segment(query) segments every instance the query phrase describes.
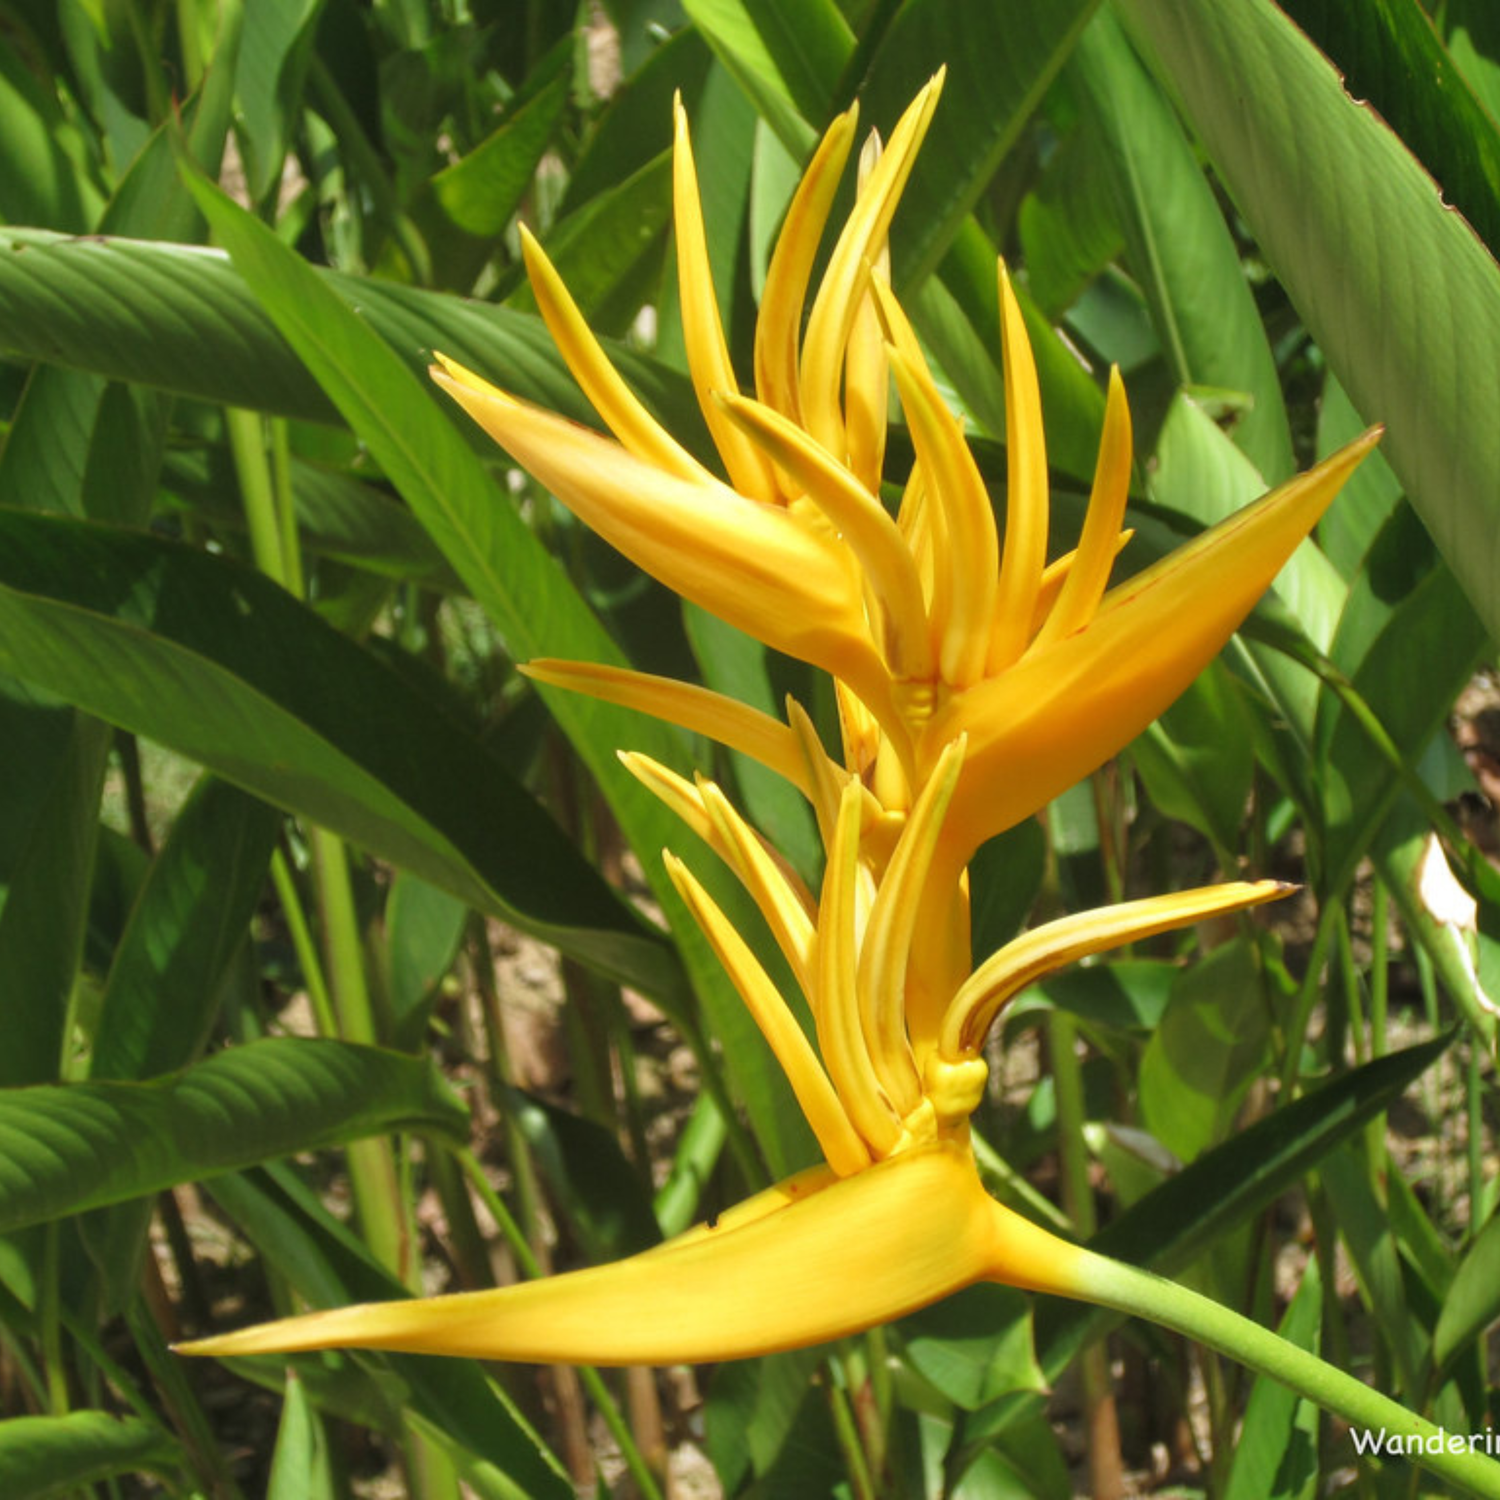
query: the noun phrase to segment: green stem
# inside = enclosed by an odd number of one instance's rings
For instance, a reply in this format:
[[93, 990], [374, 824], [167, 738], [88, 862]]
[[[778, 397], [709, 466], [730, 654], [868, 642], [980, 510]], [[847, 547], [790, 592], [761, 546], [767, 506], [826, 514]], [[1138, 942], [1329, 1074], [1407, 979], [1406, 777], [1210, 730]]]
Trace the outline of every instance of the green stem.
[[[1469, 1449], [1465, 1435], [1451, 1434], [1335, 1366], [1284, 1339], [1254, 1321], [1183, 1286], [1136, 1267], [1082, 1250], [1077, 1276], [1090, 1300], [1124, 1313], [1143, 1317], [1214, 1349], [1275, 1380], [1348, 1422], [1351, 1428], [1402, 1441], [1404, 1456], [1467, 1492], [1491, 1500], [1500, 1500], [1500, 1463]], [[1404, 1445], [1415, 1438], [1424, 1451], [1405, 1453]]]

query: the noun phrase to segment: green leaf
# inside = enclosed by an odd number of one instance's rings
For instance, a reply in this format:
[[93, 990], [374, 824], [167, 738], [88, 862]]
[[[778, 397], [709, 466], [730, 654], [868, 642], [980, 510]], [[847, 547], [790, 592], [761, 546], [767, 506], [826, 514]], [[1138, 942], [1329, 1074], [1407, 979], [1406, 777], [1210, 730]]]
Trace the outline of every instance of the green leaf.
[[1123, 235], [1112, 207], [1111, 167], [1095, 127], [1083, 121], [1070, 132], [1048, 160], [1034, 189], [1023, 200], [1017, 222], [1030, 289], [1041, 311], [1050, 319], [1059, 319], [1092, 280], [1124, 247]]
[[1231, 866], [1240, 846], [1239, 833], [1250, 794], [1255, 768], [1252, 716], [1236, 679], [1217, 661], [1132, 745], [1131, 754], [1155, 806], [1163, 813], [1199, 829], [1214, 845], [1222, 861]]
[[209, 779], [200, 784], [176, 819], [170, 837], [153, 862], [116, 953], [104, 993], [90, 1061], [91, 1079], [144, 1079], [182, 1067], [196, 1058], [207, 1038], [217, 1006], [217, 990], [233, 952], [244, 941], [258, 902], [281, 821], [274, 809], [226, 784]]
[[516, 1089], [504, 1090], [504, 1110], [524, 1138], [559, 1210], [571, 1225], [587, 1257], [594, 1262], [610, 1261], [648, 1249], [662, 1240], [646, 1186], [621, 1149], [615, 1135], [605, 1127]]
[[1160, 1024], [1148, 1044], [1140, 1069], [1139, 1092], [1143, 1117], [1150, 1131], [1182, 1160], [1191, 1160], [1224, 1136], [1266, 1056], [1269, 1033], [1268, 1008], [1254, 946], [1242, 936], [1226, 943], [1180, 975]]
[[[278, 331], [222, 251], [117, 238], [66, 236], [43, 230], [0, 227], [0, 348], [26, 359], [39, 359], [212, 402], [321, 422], [338, 421], [338, 409]], [[304, 268], [312, 286], [335, 289], [412, 371], [425, 371], [430, 349], [439, 348], [516, 394], [585, 421], [593, 417], [538, 318], [443, 294], [329, 271]], [[685, 378], [625, 348], [611, 348], [611, 356], [639, 394], [690, 446], [698, 423], [696, 402]]]
[[1354, 1142], [1349, 1147], [1332, 1154], [1319, 1166], [1320, 1177], [1364, 1301], [1371, 1314], [1380, 1342], [1390, 1351], [1397, 1384], [1408, 1400], [1418, 1400], [1428, 1363], [1429, 1340], [1409, 1307], [1393, 1225], [1376, 1193], [1365, 1157]]
[[[1416, 764], [1488, 645], [1483, 625], [1443, 562], [1432, 563], [1430, 551], [1409, 512], [1402, 508], [1376, 541], [1354, 582], [1330, 654], [1411, 765]], [[1325, 820], [1325, 892], [1341, 891], [1374, 838], [1400, 784], [1400, 774], [1328, 687], [1320, 703], [1317, 762]]]
[[66, 1023], [83, 944], [105, 761], [110, 738], [108, 726], [76, 714], [65, 738], [58, 746], [45, 796], [32, 821], [20, 860], [10, 873], [10, 887], [0, 919], [0, 1033], [6, 1040], [0, 1051], [0, 1086], [49, 1082], [58, 1077], [63, 1064]]
[[[886, 132], [917, 91], [941, 65], [947, 68], [943, 94], [893, 226], [892, 251], [897, 287], [916, 286], [937, 268], [1066, 59], [1095, 6], [1095, 0], [1052, 0], [1044, 6], [1029, 0], [991, 0], [984, 4], [953, 4], [951, 0], [907, 0], [878, 46], [862, 96], [865, 118]], [[994, 279], [993, 252], [987, 274]]]
[[800, 158], [813, 143], [814, 129], [825, 121], [835, 84], [854, 45], [853, 34], [832, 0], [684, 0], [684, 10], [718, 57], [791, 152]]
[[15, 223], [37, 222], [80, 233], [90, 228], [100, 205], [98, 191], [81, 174], [59, 139], [64, 120], [57, 102], [45, 94], [8, 38], [0, 39], [0, 219]]
[[670, 951], [629, 912], [535, 803], [447, 712], [265, 578], [221, 559], [142, 533], [108, 530], [54, 518], [0, 512], [0, 669], [23, 676], [99, 715], [167, 745], [259, 795], [297, 811], [605, 968], [670, 992], [674, 983]]
[[[590, 199], [546, 237], [546, 251], [582, 313], [601, 332], [625, 333], [656, 281], [665, 232], [672, 213], [672, 166], [670, 153], [664, 151], [623, 182]], [[537, 303], [528, 286], [523, 284], [507, 301], [516, 308], [534, 312]]]
[[286, 1378], [284, 1401], [268, 1481], [267, 1500], [335, 1500], [338, 1491], [334, 1483], [330, 1453], [323, 1429], [305, 1386], [294, 1370], [289, 1370]]
[[1234, 426], [1233, 437], [1268, 483], [1289, 478], [1295, 467], [1278, 372], [1232, 236], [1193, 150], [1165, 99], [1136, 57], [1112, 11], [1101, 10], [1079, 40], [1071, 65], [1110, 163], [1115, 209], [1123, 230], [1129, 267], [1147, 295], [1168, 361], [1178, 384], [1229, 388], [1246, 394], [1249, 405]]
[[1329, 0], [1283, 0], [1283, 8], [1337, 65], [1349, 94], [1371, 104], [1434, 177], [1446, 202], [1459, 212], [1493, 251], [1500, 250], [1500, 131], [1443, 45], [1426, 8], [1414, 0], [1366, 0], [1357, 10]]
[[1433, 1358], [1439, 1368], [1446, 1369], [1452, 1360], [1474, 1344], [1500, 1317], [1500, 1215], [1491, 1218], [1467, 1249], [1440, 1312], [1433, 1339]]
[[452, 224], [469, 235], [492, 239], [503, 232], [532, 184], [533, 175], [557, 125], [567, 100], [570, 81], [566, 69], [554, 67], [554, 75], [474, 149], [432, 178], [432, 193]]
[[185, 1458], [179, 1446], [162, 1428], [139, 1417], [118, 1418], [102, 1411], [80, 1410], [60, 1416], [14, 1417], [0, 1422], [0, 1490], [11, 1500], [33, 1500], [74, 1491], [76, 1487], [146, 1471], [166, 1477], [177, 1473]]
[[1363, 417], [1388, 423], [1385, 455], [1492, 635], [1500, 635], [1500, 588], [1493, 562], [1493, 540], [1500, 531], [1500, 426], [1474, 416], [1500, 407], [1500, 269], [1465, 221], [1446, 206], [1428, 174], [1376, 113], [1348, 96], [1337, 73], [1279, 9], [1269, 4], [1206, 6], [1191, 0], [1121, 0], [1121, 11], [1149, 45], [1265, 255]]
[[909, 1359], [917, 1370], [950, 1401], [969, 1411], [1016, 1390], [1041, 1391], [1047, 1386], [1033, 1352], [1030, 1302], [1014, 1288], [985, 1284], [973, 1286], [905, 1319], [899, 1325]]
[[171, 1185], [241, 1168], [288, 1154], [320, 1149], [392, 1130], [417, 1129], [464, 1137], [467, 1115], [428, 1061], [347, 1043], [279, 1037], [232, 1048], [173, 1075], [147, 1083], [78, 1083], [0, 1090], [0, 1136], [12, 1143], [0, 1162], [0, 1233], [151, 1193]]
[[[235, 89], [240, 111], [241, 137], [250, 197], [258, 203], [280, 179], [287, 144], [297, 129], [302, 84], [311, 55], [324, 0], [259, 0], [246, 8], [235, 73]], [[224, 66], [220, 54], [215, 65]]]

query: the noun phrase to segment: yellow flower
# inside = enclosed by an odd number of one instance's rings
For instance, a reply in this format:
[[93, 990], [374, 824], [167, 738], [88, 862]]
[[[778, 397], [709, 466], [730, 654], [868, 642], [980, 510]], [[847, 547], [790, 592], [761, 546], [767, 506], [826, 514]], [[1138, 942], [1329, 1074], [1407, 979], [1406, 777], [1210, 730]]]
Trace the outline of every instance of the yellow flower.
[[[1004, 548], [979, 470], [886, 278], [886, 231], [940, 91], [940, 75], [912, 103], [886, 145], [862, 152], [857, 196], [800, 331], [814, 260], [856, 129], [853, 110], [833, 122], [796, 193], [769, 270], [754, 347], [755, 397], [739, 391], [714, 300], [686, 118], [679, 103], [674, 181], [679, 284], [692, 382], [727, 478], [711, 472], [657, 424], [612, 367], [537, 244], [523, 243], [540, 311], [612, 438], [521, 402], [441, 357], [434, 376], [518, 461], [579, 516], [662, 582], [755, 636], [834, 675], [844, 740], [842, 761], [831, 760], [796, 702], [784, 723], [701, 688], [583, 664], [532, 663], [533, 676], [626, 703], [707, 733], [777, 769], [811, 798], [828, 859], [815, 901], [713, 785], [628, 754], [625, 763], [723, 857], [756, 901], [812, 1011], [811, 1038], [748, 945], [685, 865], [668, 854], [669, 874], [779, 1060], [825, 1161], [645, 1255], [521, 1287], [318, 1313], [185, 1346], [190, 1353], [231, 1354], [359, 1345], [523, 1360], [648, 1363], [734, 1358], [823, 1341], [891, 1319], [983, 1278], [1086, 1298], [1101, 1262], [998, 1204], [982, 1189], [968, 1125], [985, 1087], [984, 1037], [1007, 998], [1046, 972], [1102, 949], [1276, 897], [1276, 882], [1235, 883], [1069, 916], [1028, 933], [970, 971], [966, 863], [979, 842], [1035, 811], [1142, 730], [1216, 653], [1374, 439], [1367, 437], [1109, 593], [1132, 463], [1129, 419], [1119, 378], [1112, 374], [1094, 490], [1077, 551], [1047, 565], [1047, 473], [1036, 372], [1015, 297], [1000, 268], [1008, 462]], [[894, 382], [917, 455], [893, 516], [881, 499], [889, 384]]]
[[[831, 125], [795, 194], [770, 265], [756, 332], [753, 398], [739, 391], [716, 307], [686, 117], [678, 102], [674, 181], [678, 278], [691, 380], [728, 479], [706, 468], [654, 420], [613, 368], [538, 244], [524, 236], [525, 259], [537, 301], [558, 346], [612, 438], [515, 399], [441, 355], [433, 377], [524, 467], [584, 521], [667, 586], [775, 648], [826, 670], [838, 681], [847, 765], [892, 813], [911, 805], [945, 745], [965, 734], [969, 746], [940, 865], [953, 878], [982, 841], [1029, 816], [1120, 749], [1171, 703], [1221, 648], [1378, 435], [1372, 432], [1108, 593], [1133, 462], [1129, 415], [1118, 373], [1112, 371], [1096, 476], [1078, 549], [1047, 565], [1047, 461], [1036, 370], [1020, 311], [1002, 263], [999, 271], [1008, 471], [1004, 544], [961, 423], [945, 408], [917, 338], [885, 280], [885, 235], [941, 89], [939, 73], [905, 112], [885, 149], [865, 149], [855, 207], [839, 235], [801, 332], [811, 270], [856, 128], [854, 108]], [[548, 660], [529, 664], [533, 677], [626, 703], [717, 738], [801, 780], [797, 739], [789, 726], [702, 689], [617, 669]], [[893, 378], [917, 454], [893, 517], [880, 498], [889, 385]]]
[[921, 890], [959, 779], [964, 743], [947, 745], [889, 853], [863, 848], [862, 788], [851, 778], [837, 796], [821, 899], [813, 904], [711, 781], [690, 783], [641, 756], [626, 762], [718, 850], [754, 897], [807, 997], [814, 1018], [815, 1047], [746, 943], [684, 865], [667, 855], [671, 876], [779, 1059], [825, 1156], [825, 1162], [644, 1254], [614, 1264], [496, 1290], [314, 1313], [181, 1346], [184, 1353], [226, 1355], [347, 1347], [374, 1347], [498, 1359], [616, 1364], [695, 1362], [749, 1356], [819, 1342], [883, 1323], [982, 1279], [1086, 1298], [1095, 1257], [1008, 1210], [984, 1192], [970, 1145], [968, 1123], [986, 1084], [983, 1037], [1006, 1000], [1041, 975], [1087, 954], [1277, 897], [1286, 888], [1275, 882], [1236, 883], [1136, 902], [1055, 921], [1027, 934], [984, 963], [950, 996], [935, 1043], [920, 1061], [904, 1016], [905, 975]]

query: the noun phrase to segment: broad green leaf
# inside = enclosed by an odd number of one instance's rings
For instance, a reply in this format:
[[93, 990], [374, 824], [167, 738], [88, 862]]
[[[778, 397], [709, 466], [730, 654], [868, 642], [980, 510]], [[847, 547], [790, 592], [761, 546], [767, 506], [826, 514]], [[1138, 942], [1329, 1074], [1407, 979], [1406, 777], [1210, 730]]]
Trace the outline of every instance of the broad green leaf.
[[[1346, 580], [1352, 580], [1371, 545], [1401, 498], [1400, 485], [1378, 448], [1363, 460], [1319, 522], [1315, 534], [1320, 548]], [[1326, 377], [1318, 412], [1317, 453], [1320, 460], [1359, 435], [1364, 425], [1335, 376]]]
[[1289, 478], [1295, 466], [1277, 369], [1229, 227], [1192, 148], [1167, 102], [1136, 57], [1112, 10], [1102, 9], [1080, 38], [1071, 67], [1096, 126], [1101, 148], [1112, 165], [1113, 202], [1125, 239], [1128, 265], [1147, 295], [1170, 367], [1179, 384], [1230, 388], [1245, 393], [1249, 404], [1234, 426], [1233, 437], [1269, 485]]
[[1088, 1025], [1124, 1032], [1150, 1032], [1157, 1027], [1169, 1001], [1173, 985], [1182, 972], [1180, 964], [1150, 959], [1112, 960], [1066, 970], [1022, 992], [1003, 1012], [1004, 1035], [1008, 1038], [1015, 1027], [1033, 1023], [1050, 1008], [1065, 1010]]
[[0, 1163], [0, 1233], [76, 1213], [297, 1152], [315, 1150], [398, 1129], [416, 1129], [462, 1137], [468, 1126], [464, 1110], [427, 1060], [333, 1041], [280, 1037], [229, 1049], [178, 1073], [147, 1083], [73, 1083], [0, 1090], [0, 1136], [11, 1143]]
[[1500, 120], [1500, 17], [1488, 0], [1450, 0], [1443, 10], [1448, 50], [1493, 120]]
[[[376, 1370], [393, 1372], [398, 1384], [395, 1397], [408, 1418], [443, 1442], [483, 1500], [568, 1500], [574, 1493], [560, 1466], [524, 1421], [500, 1386], [471, 1361], [414, 1356], [361, 1354], [354, 1357]], [[276, 1168], [219, 1177], [206, 1190], [281, 1276], [313, 1306], [334, 1306], [408, 1296], [408, 1290], [373, 1259], [368, 1250], [290, 1170]]]
[[[1233, 1454], [1224, 1500], [1307, 1500], [1316, 1492], [1318, 1408], [1269, 1376], [1256, 1377], [1246, 1404], [1244, 1419]], [[1319, 1352], [1323, 1301], [1316, 1257], [1309, 1257], [1297, 1290], [1276, 1331], [1293, 1346]]]
[[705, 1404], [706, 1449], [727, 1491], [742, 1494], [745, 1480], [751, 1476], [762, 1477], [771, 1473], [791, 1445], [809, 1395], [810, 1382], [826, 1351], [813, 1348], [775, 1354], [756, 1361], [738, 1361], [720, 1366], [714, 1375]]
[[1096, 0], [1053, 0], [1041, 6], [1030, 0], [992, 0], [985, 4], [953, 4], [951, 0], [910, 0], [898, 12], [876, 51], [862, 95], [864, 118], [887, 132], [907, 103], [939, 67], [947, 68], [943, 94], [892, 229], [894, 271], [898, 287], [915, 287], [938, 266], [1052, 82], [1095, 7]]
[[[335, 560], [386, 578], [413, 581], [446, 593], [462, 593], [462, 585], [417, 519], [388, 493], [337, 468], [292, 457], [291, 480], [302, 551]], [[163, 484], [173, 497], [205, 519], [219, 534], [245, 531], [245, 516], [227, 448], [216, 447], [202, 453], [170, 452], [165, 459]]]
[[1366, 0], [1357, 10], [1329, 0], [1281, 0], [1285, 11], [1335, 63], [1351, 96], [1369, 102], [1436, 179], [1445, 201], [1462, 215], [1492, 250], [1500, 250], [1500, 131], [1440, 40], [1435, 24], [1419, 0]]
[[1120, 0], [1120, 9], [1152, 52], [1272, 267], [1363, 417], [1388, 423], [1386, 457], [1492, 635], [1500, 635], [1497, 540], [1500, 536], [1500, 426], [1474, 416], [1500, 407], [1500, 269], [1463, 219], [1447, 207], [1426, 171], [1374, 112], [1348, 96], [1337, 73], [1280, 10], [1266, 2], [1208, 6], [1189, 0]]
[[[338, 419], [337, 408], [282, 337], [222, 251], [117, 238], [77, 238], [45, 230], [0, 228], [0, 348], [26, 359], [43, 360], [212, 402], [327, 423]], [[538, 318], [444, 294], [316, 269], [311, 285], [335, 287], [412, 371], [425, 371], [430, 350], [438, 347], [516, 394], [585, 421], [592, 415]], [[634, 388], [690, 447], [700, 426], [686, 379], [627, 349], [613, 347], [610, 353]]]
[[[250, 197], [258, 203], [280, 179], [287, 146], [297, 128], [302, 83], [309, 62], [323, 0], [259, 0], [246, 7], [234, 77], [240, 113], [241, 137]], [[225, 65], [221, 54], [214, 59], [217, 66]]]
[[[436, 416], [430, 396], [364, 321], [267, 229], [205, 182], [192, 179], [202, 209], [271, 314], [490, 616], [515, 659], [551, 654], [598, 662], [619, 662], [621, 654], [582, 603], [557, 562], [546, 552], [449, 422]], [[799, 1113], [789, 1106], [790, 1090], [761, 1037], [665, 874], [655, 852], [682, 837], [676, 821], [618, 763], [616, 748], [630, 745], [669, 763], [681, 761], [682, 737], [667, 728], [564, 692], [546, 692], [549, 707], [598, 781], [632, 846], [642, 853], [655, 892], [668, 913], [710, 1029], [723, 1046], [727, 1073], [745, 1104], [776, 1174], [806, 1162], [810, 1137]], [[744, 896], [729, 895], [730, 912], [747, 910]], [[664, 982], [657, 992], [671, 1003], [681, 998]]]
[[1139, 1092], [1142, 1115], [1149, 1129], [1183, 1161], [1192, 1160], [1226, 1134], [1243, 1099], [1266, 1057], [1269, 1025], [1264, 983], [1251, 942], [1242, 937], [1225, 944], [1181, 974], [1159, 1025], [1147, 1046], [1140, 1070]]
[[398, 1045], [419, 1046], [441, 980], [454, 962], [467, 915], [464, 905], [446, 892], [405, 871], [399, 871], [392, 882], [385, 914], [386, 942], [393, 1038]]
[[832, 0], [684, 0], [685, 11], [718, 57], [794, 155], [804, 156], [830, 110], [833, 88], [854, 45], [854, 37]]
[[[1414, 767], [1488, 645], [1483, 626], [1443, 562], [1424, 568], [1425, 540], [1405, 510], [1399, 512], [1370, 550], [1353, 586], [1330, 654], [1334, 663], [1351, 681], [1407, 761]], [[1320, 710], [1318, 760], [1325, 828], [1327, 892], [1341, 891], [1377, 831], [1400, 784], [1399, 774], [1355, 719], [1325, 687]]]
[[1014, 1390], [1042, 1391], [1046, 1385], [1033, 1351], [1030, 1302], [1014, 1288], [985, 1284], [971, 1287], [905, 1319], [899, 1325], [907, 1356], [918, 1371], [948, 1399], [970, 1411]]
[[150, 536], [11, 512], [0, 514], [0, 670], [20, 674], [100, 716], [168, 745], [248, 790], [297, 811], [486, 908], [500, 911], [606, 969], [672, 990], [671, 952], [621, 904], [534, 802], [448, 713], [268, 580], [217, 557]]
[[[655, 283], [672, 204], [670, 152], [661, 154], [623, 182], [588, 201], [546, 237], [545, 249], [580, 309], [598, 332], [624, 334]], [[513, 308], [535, 311], [536, 303], [529, 287], [523, 284], [507, 301]]]
[[1433, 1359], [1440, 1368], [1446, 1368], [1454, 1357], [1470, 1347], [1500, 1318], [1500, 1217], [1492, 1217], [1468, 1247], [1441, 1310], [1433, 1338]]
[[604, 1126], [516, 1089], [506, 1089], [502, 1108], [523, 1137], [560, 1213], [568, 1221], [586, 1256], [593, 1262], [606, 1262], [651, 1248], [662, 1240], [646, 1185], [623, 1153], [614, 1134]]
[[1389, 1351], [1399, 1389], [1408, 1400], [1416, 1400], [1422, 1389], [1430, 1351], [1430, 1341], [1409, 1306], [1394, 1231], [1389, 1217], [1376, 1195], [1364, 1154], [1353, 1143], [1320, 1163], [1319, 1175], [1363, 1299], [1370, 1312], [1381, 1344]]
[[1059, 320], [1093, 278], [1124, 248], [1123, 236], [1112, 208], [1111, 168], [1095, 126], [1080, 121], [1050, 156], [1035, 187], [1022, 202], [1017, 223], [1029, 287], [1041, 311], [1050, 319]]
[[653, 46], [643, 62], [592, 127], [573, 166], [558, 212], [562, 217], [616, 183], [621, 182], [673, 144], [673, 96], [680, 93], [692, 119], [696, 117], [696, 106], [715, 59], [697, 30], [685, 28]]
[[1236, 679], [1217, 661], [1131, 746], [1131, 756], [1157, 809], [1196, 828], [1212, 841], [1227, 869], [1239, 853], [1240, 835], [1255, 769], [1252, 716]]
[[0, 220], [16, 223], [36, 222], [80, 233], [90, 228], [101, 204], [97, 188], [83, 176], [57, 137], [64, 121], [56, 100], [44, 93], [8, 36], [0, 40]]
[[175, 1475], [186, 1460], [182, 1449], [164, 1429], [139, 1417], [117, 1417], [102, 1411], [78, 1410], [59, 1416], [13, 1417], [0, 1422], [0, 1490], [11, 1500], [40, 1500], [44, 1497], [73, 1493], [80, 1486], [148, 1472], [167, 1477]]
[[501, 235], [532, 184], [533, 174], [556, 128], [567, 100], [569, 79], [565, 70], [553, 69], [554, 75], [470, 152], [438, 173], [430, 183], [434, 196], [451, 223], [468, 235], [489, 239]]
[[[109, 739], [107, 725], [75, 714], [50, 768], [51, 775], [14, 869], [0, 922], [0, 1033], [6, 1040], [0, 1051], [0, 1085], [37, 1084], [56, 1080], [63, 1065], [68, 1013], [82, 950], [102, 784]], [[15, 663], [6, 660], [0, 668], [9, 672]]]
[[245, 939], [262, 890], [281, 820], [275, 810], [233, 787], [210, 778], [201, 783], [175, 821], [170, 837], [154, 860], [115, 955], [94, 1036], [89, 1073], [91, 1079], [143, 1080], [181, 1067], [196, 1059], [208, 1035], [216, 1010], [218, 988], [232, 954]]

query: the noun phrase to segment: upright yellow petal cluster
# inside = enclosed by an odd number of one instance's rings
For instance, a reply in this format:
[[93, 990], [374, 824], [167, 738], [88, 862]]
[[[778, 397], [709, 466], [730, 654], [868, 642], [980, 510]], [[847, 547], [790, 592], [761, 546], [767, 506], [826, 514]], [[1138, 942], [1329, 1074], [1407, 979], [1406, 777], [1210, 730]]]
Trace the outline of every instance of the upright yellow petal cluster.
[[[1123, 383], [1111, 372], [1097, 472], [1078, 549], [1048, 564], [1048, 474], [1036, 368], [1015, 295], [1000, 266], [1001, 342], [1008, 403], [1004, 543], [977, 463], [887, 278], [887, 230], [941, 91], [941, 74], [914, 99], [883, 148], [873, 137], [860, 156], [856, 197], [808, 308], [812, 270], [857, 127], [853, 108], [830, 126], [792, 200], [768, 273], [754, 347], [754, 395], [739, 389], [714, 296], [686, 113], [677, 105], [674, 192], [680, 296], [692, 384], [724, 471], [711, 471], [659, 425], [615, 371], [539, 246], [526, 236], [524, 256], [542, 316], [612, 437], [521, 402], [441, 356], [433, 377], [559, 500], [661, 582], [761, 640], [832, 674], [840, 711], [842, 757], [830, 758], [798, 703], [783, 722], [693, 685], [583, 663], [532, 662], [532, 677], [641, 709], [711, 736], [773, 768], [810, 798], [828, 857], [816, 900], [742, 818], [719, 787], [628, 753], [624, 763], [720, 855], [756, 902], [812, 1013], [811, 1036], [743, 937], [688, 868], [669, 853], [667, 871], [782, 1065], [825, 1162], [641, 1257], [523, 1287], [309, 1315], [189, 1346], [191, 1352], [232, 1354], [353, 1344], [520, 1359], [629, 1363], [730, 1358], [820, 1341], [892, 1318], [981, 1278], [1087, 1297], [1089, 1257], [991, 1200], [976, 1173], [967, 1124], [985, 1089], [984, 1037], [1005, 1001], [1044, 973], [1103, 949], [1275, 898], [1276, 882], [1231, 883], [1064, 918], [1029, 932], [975, 968], [970, 961], [966, 864], [980, 842], [1028, 816], [1112, 755], [1168, 706], [1221, 647], [1375, 439], [1364, 438], [1111, 591], [1133, 458]], [[889, 511], [882, 490], [891, 392], [895, 390], [916, 458]]]

